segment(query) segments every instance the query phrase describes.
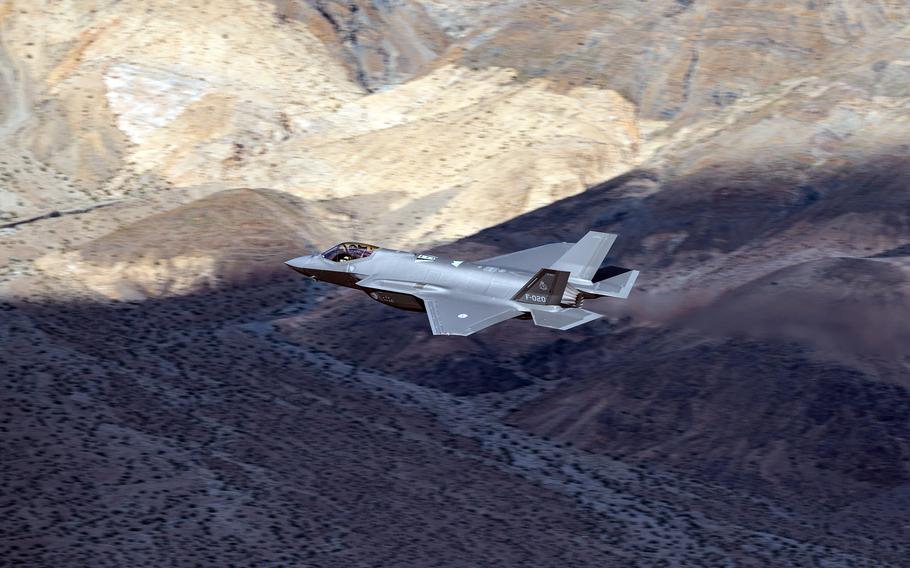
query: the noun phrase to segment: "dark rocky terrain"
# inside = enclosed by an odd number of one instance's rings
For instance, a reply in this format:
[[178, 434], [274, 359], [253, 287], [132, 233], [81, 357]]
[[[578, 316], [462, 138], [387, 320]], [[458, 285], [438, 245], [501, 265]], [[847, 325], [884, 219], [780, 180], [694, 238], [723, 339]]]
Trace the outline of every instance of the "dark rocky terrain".
[[505, 563], [585, 566], [620, 561], [627, 553], [610, 545], [630, 530], [591, 510], [577, 508], [572, 498], [501, 468], [472, 438], [447, 432], [425, 409], [402, 408], [394, 386], [361, 384], [355, 372], [333, 369], [327, 360], [308, 358], [254, 333], [262, 316], [285, 308], [292, 286], [286, 282], [179, 300], [116, 305], [59, 305], [35, 303], [4, 307], [2, 337], [5, 348], [3, 392], [2, 563], [33, 566], [119, 566], [140, 564], [346, 566], [403, 565], [490, 566]]
[[[882, 500], [883, 495], [903, 495], [910, 486], [910, 432], [905, 416], [910, 400], [907, 346], [910, 335], [910, 262], [898, 244], [910, 240], [906, 160], [878, 157], [858, 167], [794, 182], [783, 176], [769, 179], [733, 172], [726, 176], [664, 181], [646, 171], [621, 178], [441, 249], [457, 257], [478, 258], [552, 241], [573, 240], [589, 227], [622, 233], [613, 260], [643, 269], [639, 289], [629, 303], [590, 302], [613, 319], [554, 336], [517, 320], [468, 338], [431, 338], [421, 317], [390, 312], [355, 294], [345, 294], [311, 312], [279, 322], [289, 337], [302, 342], [319, 337], [319, 346], [349, 359], [342, 337], [355, 345], [373, 338], [362, 361], [413, 381], [463, 395], [502, 393], [543, 384], [544, 394], [525, 398], [503, 420], [549, 439], [651, 467], [682, 472], [687, 477], [717, 483], [744, 494], [763, 495], [860, 533], [898, 543], [907, 532], [906, 500]], [[663, 185], [659, 191], [643, 197], [634, 195], [642, 180]]]
[[[910, 5], [900, 1], [720, 1], [242, 0], [226, 3], [79, 0], [46, 7], [18, 0], [0, 2], [0, 565], [21, 566], [772, 566], [907, 566], [910, 522]], [[424, 315], [391, 310], [356, 292], [314, 284], [288, 272], [282, 261], [348, 239], [475, 260], [555, 241], [574, 241], [591, 229], [621, 234], [608, 262], [641, 269], [641, 278], [628, 301], [596, 300], [585, 305], [607, 317], [562, 334], [512, 320], [470, 337], [431, 337]]]
[[[751, 170], [678, 179], [640, 170], [438, 250], [471, 260], [557, 240], [573, 240], [589, 228], [622, 234], [611, 260], [643, 269], [640, 285], [630, 302], [591, 302], [609, 318], [558, 335], [514, 320], [467, 338], [431, 338], [423, 315], [391, 310], [352, 290], [338, 290], [249, 264], [263, 225], [232, 218], [240, 204], [280, 232], [294, 225], [293, 203], [258, 189], [229, 192], [111, 233], [82, 250], [87, 258], [180, 257], [182, 249], [215, 252], [225, 245], [216, 232], [189, 245], [179, 235], [188, 218], [202, 218], [237, 241], [203, 291], [182, 297], [114, 301], [87, 290], [78, 294], [50, 274], [33, 280], [30, 292], [3, 304], [3, 558], [24, 565], [122, 565], [136, 562], [328, 566], [401, 565], [790, 565], [901, 566], [906, 556], [910, 444], [907, 420], [907, 258], [907, 161], [886, 154], [840, 171], [795, 176], [786, 167], [763, 181]], [[288, 241], [271, 242], [282, 261]]]
[[[904, 161], [885, 160], [812, 182], [812, 192], [783, 178], [762, 189], [751, 175], [666, 181], [649, 172], [636, 172], [441, 249], [456, 256], [475, 258], [555, 240], [571, 240], [589, 227], [623, 234], [613, 260], [643, 268], [641, 287], [629, 303], [593, 303], [610, 318], [560, 335], [515, 320], [468, 338], [430, 338], [423, 315], [392, 311], [353, 291], [336, 290], [266, 270], [251, 281], [241, 253], [200, 294], [117, 303], [87, 292], [59, 302], [61, 281], [36, 279], [30, 294], [3, 305], [3, 557], [25, 565], [125, 565], [142, 561], [323, 566], [418, 565], [654, 565], [901, 565], [905, 556], [909, 464], [905, 354], [907, 281], [905, 260]], [[231, 218], [215, 203], [202, 209], [189, 207], [95, 242], [96, 256], [140, 254], [130, 244], [143, 231], [166, 230], [141, 240], [178, 253], [169, 219], [202, 214], [213, 221]], [[879, 241], [843, 238], [843, 223], [891, 227]], [[240, 191], [222, 196], [271, 212], [269, 193]], [[229, 233], [240, 242], [256, 243], [257, 227], [233, 223]], [[665, 185], [661, 191], [640, 195], [645, 184]]]
[[[900, 565], [905, 555], [908, 472], [907, 380], [905, 355], [907, 280], [900, 242], [906, 242], [905, 162], [883, 158], [855, 170], [811, 180], [812, 192], [783, 178], [763, 187], [750, 175], [665, 181], [648, 172], [635, 172], [441, 250], [473, 259], [554, 240], [570, 240], [588, 227], [622, 233], [614, 260], [643, 268], [641, 287], [629, 305], [603, 301], [594, 306], [612, 317], [558, 336], [516, 320], [468, 338], [430, 338], [422, 315], [392, 311], [355, 292], [334, 290], [265, 270], [253, 281], [229, 264], [207, 291], [187, 297], [113, 303], [91, 294], [56, 303], [51, 280], [4, 308], [4, 557], [29, 565], [86, 565], [105, 545], [112, 566], [149, 558], [215, 565], [223, 561], [317, 566], [419, 564], [430, 557], [440, 565], [652, 565], [662, 559], [704, 566], [722, 562], [811, 564], [813, 558], [838, 565]], [[162, 250], [180, 252], [165, 219], [96, 241], [97, 253], [130, 255], [130, 241], [163, 242]], [[845, 222], [890, 227], [878, 241], [842, 238]], [[268, 193], [236, 192], [247, 208], [270, 204]], [[214, 206], [173, 213], [223, 219]], [[636, 195], [644, 183], [666, 185], [657, 193]], [[136, 239], [137, 231], [163, 229], [162, 236]], [[804, 235], [794, 252], [786, 246], [794, 233]], [[239, 241], [256, 236], [232, 225]]]
[[[853, 514], [839, 523], [828, 514], [729, 487], [730, 470], [715, 483], [689, 477], [685, 462], [650, 463], [594, 453], [533, 433], [537, 425], [507, 426], [535, 415], [533, 402], [513, 415], [509, 408], [542, 392], [537, 385], [494, 396], [454, 396], [407, 381], [332, 357], [316, 339], [304, 344], [288, 343], [270, 322], [320, 309], [298, 278], [278, 280], [182, 298], [113, 304], [85, 298], [81, 302], [61, 304], [37, 298], [3, 305], [4, 379], [3, 383], [2, 558], [12, 566], [122, 566], [144, 562], [187, 565], [385, 566], [391, 565], [466, 566], [537, 565], [541, 566], [762, 565], [825, 563], [848, 566], [898, 565], [905, 550], [894, 532], [860, 532]], [[650, 417], [614, 430], [644, 429], [642, 441], [663, 436]]]

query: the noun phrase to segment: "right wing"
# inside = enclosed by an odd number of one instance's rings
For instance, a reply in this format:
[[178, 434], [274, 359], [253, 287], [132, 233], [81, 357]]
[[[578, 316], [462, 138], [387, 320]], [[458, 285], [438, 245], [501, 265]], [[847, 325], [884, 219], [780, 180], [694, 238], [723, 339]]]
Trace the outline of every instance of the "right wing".
[[514, 317], [520, 315], [521, 311], [500, 305], [460, 300], [448, 297], [425, 298], [424, 301], [433, 334], [440, 335], [469, 335], [495, 324]]
[[522, 271], [535, 273], [542, 268], [549, 267], [566, 253], [575, 244], [569, 243], [553, 243], [477, 261], [473, 264], [490, 265]]
[[505, 320], [519, 315], [523, 312], [506, 306], [459, 299], [446, 295], [441, 295], [442, 289], [432, 285], [372, 277], [368, 277], [358, 282], [359, 286], [413, 295], [421, 299], [426, 309], [433, 335], [468, 335]]

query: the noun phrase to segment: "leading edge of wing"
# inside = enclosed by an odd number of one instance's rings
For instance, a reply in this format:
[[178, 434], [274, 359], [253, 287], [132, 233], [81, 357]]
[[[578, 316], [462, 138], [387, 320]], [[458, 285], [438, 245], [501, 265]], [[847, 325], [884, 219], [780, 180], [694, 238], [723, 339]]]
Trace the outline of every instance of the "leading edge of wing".
[[515, 269], [528, 272], [536, 272], [542, 268], [549, 267], [564, 255], [569, 249], [573, 247], [575, 243], [552, 243], [507, 254], [476, 261], [475, 264], [486, 265], [491, 265], [503, 268]]
[[506, 306], [447, 298], [429, 298], [424, 300], [433, 335], [455, 335], [466, 336], [521, 314], [523, 312]]
[[365, 288], [382, 290], [392, 292], [396, 292], [413, 295], [423, 299], [425, 294], [437, 293], [444, 290], [438, 286], [401, 280], [395, 280], [370, 276], [357, 282], [358, 286]]
[[361, 287], [411, 294], [423, 300], [433, 335], [455, 335], [466, 336], [505, 320], [520, 315], [521, 311], [506, 306], [436, 295], [442, 290], [436, 286], [372, 277], [357, 282]]

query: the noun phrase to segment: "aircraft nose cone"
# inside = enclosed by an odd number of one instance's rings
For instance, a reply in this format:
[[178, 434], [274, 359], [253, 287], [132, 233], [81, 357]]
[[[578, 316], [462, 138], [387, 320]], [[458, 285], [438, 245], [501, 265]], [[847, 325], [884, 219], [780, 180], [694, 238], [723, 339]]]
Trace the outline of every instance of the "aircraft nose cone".
[[315, 255], [305, 255], [285, 261], [285, 264], [296, 271], [307, 276], [313, 277], [314, 273], [312, 269], [312, 265]]
[[295, 268], [302, 268], [307, 265], [307, 261], [311, 259], [313, 255], [306, 255], [291, 259], [285, 262], [286, 265]]

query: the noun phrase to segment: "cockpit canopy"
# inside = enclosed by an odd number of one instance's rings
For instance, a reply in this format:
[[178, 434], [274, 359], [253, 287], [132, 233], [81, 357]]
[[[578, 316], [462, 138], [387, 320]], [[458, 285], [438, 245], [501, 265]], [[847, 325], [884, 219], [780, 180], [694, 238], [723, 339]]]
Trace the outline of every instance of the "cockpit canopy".
[[369, 257], [379, 247], [369, 244], [353, 242], [345, 242], [335, 246], [323, 253], [323, 257], [331, 261], [338, 262], [345, 262]]

